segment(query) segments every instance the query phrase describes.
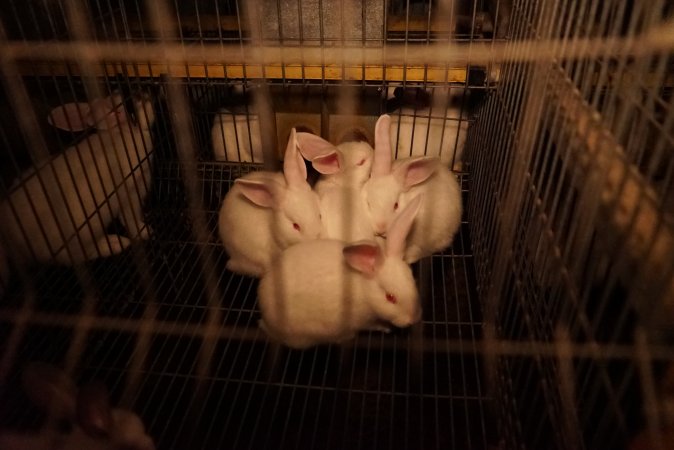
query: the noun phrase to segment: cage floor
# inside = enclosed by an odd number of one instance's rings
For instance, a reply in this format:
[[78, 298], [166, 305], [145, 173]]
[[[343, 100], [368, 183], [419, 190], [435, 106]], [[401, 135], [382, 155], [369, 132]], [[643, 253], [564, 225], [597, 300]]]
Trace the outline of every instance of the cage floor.
[[[41, 415], [25, 406], [28, 402], [18, 380], [21, 366], [37, 359], [61, 364], [70, 354], [78, 355], [76, 373], [79, 381], [103, 380], [112, 391], [113, 400], [134, 409], [143, 419], [159, 449], [210, 448], [246, 449], [269, 448], [320, 449], [484, 448], [493, 443], [494, 428], [489, 415], [490, 402], [487, 397], [475, 345], [481, 334], [481, 315], [477, 298], [468, 224], [464, 223], [451, 248], [414, 266], [424, 308], [423, 323], [410, 329], [388, 333], [361, 333], [354, 342], [341, 346], [323, 346], [304, 351], [291, 351], [269, 342], [257, 327], [256, 280], [225, 271], [226, 254], [217, 240], [217, 212], [222, 197], [243, 166], [203, 163], [197, 167], [209, 238], [207, 242], [197, 240], [192, 230], [192, 215], [186, 213], [180, 165], [169, 163], [157, 167], [148, 212], [153, 238], [120, 256], [92, 263], [85, 275], [66, 268], [42, 268], [34, 273], [34, 295], [28, 296], [17, 282], [7, 294], [0, 310], [0, 347], [11, 368], [0, 402], [0, 426], [27, 429], [38, 425]], [[461, 183], [467, 197], [469, 180], [465, 175]], [[87, 338], [76, 344], [82, 332]], [[88, 313], [91, 323], [81, 320]]]

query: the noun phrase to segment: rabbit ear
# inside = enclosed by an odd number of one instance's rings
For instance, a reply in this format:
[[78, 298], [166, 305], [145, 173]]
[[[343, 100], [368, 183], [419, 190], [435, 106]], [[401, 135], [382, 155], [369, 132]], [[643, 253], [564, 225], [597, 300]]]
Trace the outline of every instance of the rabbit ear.
[[122, 104], [122, 99], [120, 94], [116, 93], [111, 96], [101, 99], [96, 99], [88, 103], [69, 103], [53, 109], [48, 116], [48, 122], [52, 125], [60, 129], [79, 132], [95, 126], [99, 129], [110, 129], [127, 120], [127, 116]]
[[383, 260], [383, 256], [380, 248], [377, 244], [368, 241], [354, 244], [347, 246], [343, 249], [343, 253], [346, 263], [352, 268], [362, 273], [367, 277], [373, 277], [379, 268]]
[[281, 190], [274, 181], [238, 179], [234, 182], [240, 187], [243, 194], [246, 198], [255, 204], [267, 208], [275, 208], [280, 204]]
[[336, 148], [334, 151], [328, 154], [321, 156], [316, 157], [315, 159], [311, 160], [313, 167], [320, 173], [326, 175], [338, 173], [341, 171], [342, 164], [341, 157], [341, 153]]
[[43, 411], [48, 413], [52, 413], [57, 417], [70, 419], [75, 417], [76, 407], [77, 388], [72, 379], [65, 374], [62, 370], [49, 364], [38, 362], [33, 362], [26, 366], [22, 374], [22, 384], [24, 390], [34, 404]]
[[91, 127], [92, 125], [91, 106], [87, 103], [69, 103], [52, 109], [48, 117], [48, 122], [53, 126], [60, 129], [68, 131], [79, 132]]
[[307, 172], [303, 157], [297, 149], [296, 129], [292, 128], [284, 156], [283, 167], [283, 171], [286, 181], [289, 186], [302, 186], [306, 184]]
[[297, 143], [300, 153], [307, 159], [313, 162], [316, 158], [328, 155], [339, 150], [333, 145], [319, 136], [310, 133], [300, 132], [297, 135]]
[[375, 128], [375, 141], [373, 165], [372, 164], [371, 175], [374, 177], [384, 176], [391, 172], [391, 161], [392, 159], [389, 132], [391, 120], [389, 115], [383, 114], [377, 121]]
[[99, 129], [103, 130], [115, 128], [121, 124], [126, 122], [127, 118], [126, 112], [123, 105], [123, 100], [120, 94], [116, 93], [103, 99], [97, 99], [91, 102], [90, 125], [95, 126]]
[[429, 178], [433, 174], [440, 164], [439, 158], [421, 157], [417, 158], [410, 158], [394, 168], [393, 173], [403, 186], [403, 190], [406, 191], [413, 186], [423, 182]]
[[387, 231], [386, 250], [387, 257], [402, 258], [405, 252], [407, 235], [408, 235], [421, 204], [423, 195], [420, 194], [410, 201], [410, 203], [394, 218]]
[[297, 134], [297, 143], [300, 153], [306, 158], [311, 161], [314, 168], [321, 174], [334, 174], [340, 172], [342, 167], [342, 163], [341, 152], [333, 145], [320, 137], [310, 133], [301, 132]]
[[78, 423], [85, 432], [93, 437], [104, 437], [109, 436], [113, 426], [113, 420], [108, 391], [106, 387], [101, 383], [91, 383], [81, 388], [77, 400], [77, 417]]

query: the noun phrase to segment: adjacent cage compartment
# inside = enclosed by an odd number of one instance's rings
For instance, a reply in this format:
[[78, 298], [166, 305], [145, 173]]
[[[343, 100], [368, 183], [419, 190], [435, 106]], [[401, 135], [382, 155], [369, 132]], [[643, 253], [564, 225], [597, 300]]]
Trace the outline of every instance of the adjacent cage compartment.
[[[46, 121], [51, 107], [119, 92], [132, 121], [134, 93], [151, 93], [156, 115], [152, 129], [153, 161], [142, 217], [151, 233], [119, 254], [72, 267], [49, 264], [15, 265], [0, 274], [5, 288], [0, 303], [0, 430], [32, 432], [51, 425], [22, 388], [21, 373], [30, 361], [45, 361], [61, 367], [79, 383], [104, 381], [115, 403], [138, 413], [158, 448], [636, 448], [640, 445], [667, 448], [674, 418], [669, 408], [672, 392], [671, 300], [674, 296], [673, 226], [671, 48], [648, 51], [648, 34], [672, 14], [667, 2], [587, 1], [376, 1], [142, 2], [137, 0], [64, 2], [11, 2], [0, 7], [7, 58], [2, 60], [3, 101], [0, 130], [3, 198], [25, 188], [29, 168], [53, 169], [66, 148], [95, 135], [95, 130], [59, 132]], [[375, 118], [387, 111], [395, 121], [392, 140], [401, 154], [437, 154], [458, 173], [465, 215], [451, 247], [412, 266], [424, 306], [422, 323], [406, 331], [362, 333], [351, 343], [292, 352], [270, 341], [258, 327], [257, 280], [228, 272], [217, 230], [218, 209], [234, 180], [247, 172], [277, 165], [291, 127], [318, 134], [335, 143], [354, 135], [371, 140]], [[41, 44], [58, 42], [71, 52], [90, 44], [81, 62], [67, 52], [31, 58]], [[383, 57], [375, 65], [339, 59], [353, 49], [381, 49]], [[173, 53], [138, 59], [146, 44], [184, 51], [178, 64]], [[203, 63], [194, 55], [203, 50], [250, 58]], [[257, 59], [256, 48], [276, 56], [307, 51], [307, 60]], [[110, 235], [127, 236], [129, 229], [118, 217], [105, 228]], [[107, 192], [105, 207], [123, 193], [130, 175]], [[122, 146], [129, 155], [139, 151], [139, 141], [131, 139]], [[456, 61], [447, 49], [466, 49], [467, 60]], [[435, 51], [421, 64], [414, 57], [427, 49]], [[89, 226], [101, 213], [95, 210], [82, 226]], [[116, 44], [126, 45], [122, 61]]]

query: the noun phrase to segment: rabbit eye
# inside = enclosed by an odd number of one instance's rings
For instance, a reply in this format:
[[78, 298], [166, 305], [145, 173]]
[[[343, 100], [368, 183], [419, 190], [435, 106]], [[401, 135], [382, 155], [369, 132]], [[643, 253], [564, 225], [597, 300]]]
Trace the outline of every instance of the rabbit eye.
[[386, 293], [386, 300], [391, 303], [393, 304], [397, 303], [397, 299], [394, 294]]
[[293, 228], [298, 231], [302, 230], [301, 229], [300, 225], [297, 223], [293, 223]]
[[360, 160], [357, 164], [357, 166], [361, 166], [364, 165], [364, 164], [366, 160], [367, 159], [364, 159]]
[[394, 205], [394, 210], [397, 210], [399, 206], [398, 202], [397, 201]]

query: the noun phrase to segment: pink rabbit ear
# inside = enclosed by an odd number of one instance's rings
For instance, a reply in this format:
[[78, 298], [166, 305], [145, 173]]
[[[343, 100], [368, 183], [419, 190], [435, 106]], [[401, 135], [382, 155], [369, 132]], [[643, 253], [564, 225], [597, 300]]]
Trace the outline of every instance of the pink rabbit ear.
[[406, 246], [406, 240], [422, 202], [423, 195], [421, 194], [413, 198], [410, 202], [393, 220], [389, 226], [387, 231], [386, 250], [387, 257], [402, 258], [405, 252]]
[[35, 405], [43, 411], [48, 413], [52, 413], [57, 417], [71, 419], [75, 417], [76, 407], [77, 388], [72, 379], [65, 374], [62, 370], [49, 364], [37, 362], [33, 362], [26, 367], [22, 374], [22, 383], [24, 391]]
[[393, 173], [403, 186], [403, 190], [406, 191], [412, 187], [425, 181], [437, 170], [441, 163], [441, 162], [438, 158], [430, 157], [419, 157], [408, 159], [402, 162], [393, 169]]
[[115, 93], [111, 96], [101, 99], [96, 99], [88, 103], [69, 103], [53, 109], [48, 116], [48, 122], [52, 125], [60, 129], [77, 132], [93, 127], [100, 129], [111, 129], [127, 121], [127, 116], [123, 104], [123, 100], [120, 94]]
[[341, 153], [336, 148], [334, 151], [325, 155], [316, 157], [315, 159], [311, 160], [313, 166], [319, 173], [327, 175], [339, 173], [343, 164], [341, 160]]
[[283, 171], [286, 181], [289, 186], [302, 186], [306, 185], [307, 171], [303, 158], [297, 148], [296, 130], [292, 128], [284, 156], [283, 167]]
[[392, 158], [389, 132], [391, 120], [389, 115], [383, 114], [377, 121], [375, 128], [375, 141], [373, 165], [372, 164], [371, 175], [374, 177], [378, 177], [386, 175], [391, 172], [391, 162]]
[[55, 127], [63, 130], [77, 132], [82, 131], [92, 126], [92, 113], [90, 105], [87, 103], [69, 103], [52, 109], [48, 117], [48, 122]]
[[281, 191], [275, 182], [272, 181], [258, 180], [238, 179], [234, 181], [241, 189], [243, 195], [253, 203], [259, 206], [267, 208], [275, 208], [279, 206], [280, 202]]
[[343, 249], [343, 253], [346, 263], [352, 268], [362, 273], [368, 277], [373, 277], [379, 268], [383, 260], [383, 256], [380, 247], [375, 243], [367, 241], [365, 242], [357, 243], [347, 246]]
[[336, 147], [319, 136], [310, 133], [300, 132], [297, 135], [297, 143], [300, 153], [308, 160], [313, 162], [314, 159], [328, 155], [338, 151]]
[[109, 435], [113, 426], [113, 418], [107, 388], [101, 383], [90, 383], [82, 388], [78, 394], [77, 403], [77, 419], [78, 423], [86, 433], [93, 437], [104, 437]]

